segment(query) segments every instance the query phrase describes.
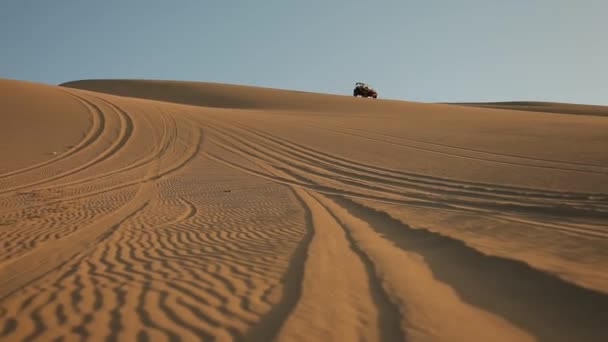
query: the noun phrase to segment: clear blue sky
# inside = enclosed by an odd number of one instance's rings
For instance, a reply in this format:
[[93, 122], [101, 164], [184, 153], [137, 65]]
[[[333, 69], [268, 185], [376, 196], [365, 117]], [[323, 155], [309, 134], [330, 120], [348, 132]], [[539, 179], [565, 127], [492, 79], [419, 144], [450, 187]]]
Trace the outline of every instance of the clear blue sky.
[[253, 85], [350, 95], [354, 81], [365, 81], [376, 87], [382, 97], [426, 101], [542, 100], [585, 103], [608, 104], [608, 0], [460, 0], [428, 1], [292, 0], [190, 1], [130, 0], [1, 0], [0, 5], [0, 77], [36, 81], [55, 84], [76, 79], [95, 78], [133, 78], [195, 80]]

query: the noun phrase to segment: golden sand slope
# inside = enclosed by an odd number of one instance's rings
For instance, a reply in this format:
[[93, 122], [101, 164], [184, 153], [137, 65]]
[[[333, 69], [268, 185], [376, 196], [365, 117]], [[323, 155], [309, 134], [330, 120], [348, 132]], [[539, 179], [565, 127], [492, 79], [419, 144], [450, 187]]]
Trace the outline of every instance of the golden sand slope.
[[89, 126], [93, 124], [93, 118], [86, 114], [85, 110], [58, 88], [44, 86], [28, 82], [4, 80], [0, 79], [0, 101], [1, 105], [0, 146], [2, 153], [2, 160], [0, 164], [0, 173], [15, 172], [42, 166], [41, 164], [71, 153], [79, 147], [74, 144], [84, 138], [86, 131], [95, 132]]
[[0, 144], [3, 148], [0, 178], [0, 340], [226, 340], [327, 340], [492, 341], [499, 340], [604, 341], [608, 306], [608, 119], [591, 115], [558, 115], [549, 113], [366, 99], [208, 83], [127, 80], [70, 82], [62, 87], [0, 80], [2, 122]]

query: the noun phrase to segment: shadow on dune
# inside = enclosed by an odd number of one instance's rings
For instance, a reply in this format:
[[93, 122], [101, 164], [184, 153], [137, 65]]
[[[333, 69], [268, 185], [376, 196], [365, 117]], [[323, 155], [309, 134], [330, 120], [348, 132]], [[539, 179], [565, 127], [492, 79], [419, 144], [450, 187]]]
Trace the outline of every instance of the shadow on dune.
[[247, 89], [240, 89], [243, 87], [228, 85], [189, 82], [169, 81], [143, 80], [81, 80], [61, 84], [60, 86], [116, 95], [161, 101], [190, 105], [223, 108], [256, 108], [255, 93], [250, 96], [237, 96], [241, 93], [246, 93]]
[[[412, 110], [412, 102], [389, 100], [371, 100], [337, 95], [251, 86], [204, 82], [161, 80], [115, 79], [95, 79], [91, 80], [80, 80], [63, 83], [59, 86], [105, 93], [121, 96], [138, 98], [205, 107], [239, 109], [263, 109], [307, 111], [328, 111], [350, 113], [390, 112], [405, 113]], [[450, 103], [438, 103], [463, 107], [472, 107], [523, 111], [600, 116], [608, 116], [608, 106], [526, 101], [514, 101], [510, 102]]]
[[431, 269], [436, 278], [452, 287], [463, 300], [482, 309], [496, 314], [524, 329], [543, 341], [605, 341], [608, 331], [605, 320], [608, 315], [608, 295], [572, 284], [553, 275], [533, 268], [523, 262], [482, 254], [461, 241], [426, 230], [412, 228], [386, 214], [341, 197], [333, 197], [336, 202], [346, 209], [354, 216], [366, 221], [380, 234], [403, 250], [420, 254]]
[[332, 110], [337, 112], [356, 113], [375, 111], [379, 110], [378, 104], [383, 111], [390, 110], [405, 111], [407, 103], [403, 101], [383, 100], [374, 100], [327, 94], [260, 87], [217, 83], [159, 80], [144, 80], [109, 79], [105, 80], [81, 80], [64, 83], [60, 86], [121, 96], [168, 102], [189, 105], [215, 108], [236, 109], [302, 111]]

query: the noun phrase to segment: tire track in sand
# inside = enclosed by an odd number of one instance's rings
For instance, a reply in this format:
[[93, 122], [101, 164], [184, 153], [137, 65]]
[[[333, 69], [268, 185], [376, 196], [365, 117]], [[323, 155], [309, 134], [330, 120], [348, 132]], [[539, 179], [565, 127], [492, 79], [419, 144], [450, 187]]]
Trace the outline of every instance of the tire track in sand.
[[[125, 307], [138, 315], [145, 329], [136, 334], [137, 338], [177, 338], [172, 329], [157, 324], [149, 313], [148, 303], [158, 303], [173, 319], [180, 320], [180, 315], [172, 314], [168, 302], [171, 290], [153, 291], [144, 289], [134, 299], [125, 288], [130, 280], [136, 280], [139, 267], [150, 261], [134, 257], [133, 250], [139, 246], [128, 242], [113, 249], [108, 247], [109, 237], [116, 235], [117, 228], [126, 229], [144, 213], [157, 191], [156, 183], [181, 168], [199, 153], [201, 141], [201, 131], [186, 120], [180, 120], [160, 136], [154, 136], [154, 152], [144, 166], [147, 170], [143, 176], [135, 173], [117, 172], [111, 168], [104, 171], [122, 175], [118, 183], [110, 183], [102, 188], [59, 199], [58, 201], [100, 199], [101, 195], [132, 186], [137, 187], [137, 192], [124, 205], [101, 217], [96, 217], [93, 222], [55, 241], [38, 246], [28, 253], [0, 265], [0, 274], [9, 275], [0, 279], [0, 299], [4, 304], [23, 294], [30, 293], [16, 309], [13, 305], [0, 309], [0, 319], [4, 324], [4, 329], [0, 329], [2, 338], [11, 338], [17, 336], [27, 340], [80, 339], [95, 336], [103, 325], [108, 328], [110, 340], [119, 334], [120, 330], [130, 325], [131, 316], [124, 313]], [[196, 216], [196, 207], [183, 196], [177, 200], [186, 210], [172, 224], [179, 224]], [[140, 113], [126, 113], [112, 103], [107, 103], [115, 112], [132, 118], [131, 131], [141, 128]], [[128, 138], [123, 138], [99, 158], [112, 158], [124, 146], [132, 144]], [[175, 116], [161, 112], [154, 120], [166, 123], [175, 122]], [[193, 331], [199, 331], [200, 335], [185, 334], [185, 338], [203, 337], [205, 332], [193, 325]], [[120, 264], [132, 272], [121, 272]], [[85, 183], [74, 182], [70, 184], [80, 186]], [[52, 200], [40, 204], [47, 207]], [[100, 256], [98, 260], [92, 259], [92, 255]], [[99, 247], [100, 254], [92, 254]], [[194, 281], [189, 288], [197, 288]], [[54, 278], [58, 280], [49, 284]]]
[[[293, 191], [311, 215], [310, 221], [314, 230], [305, 261], [292, 260], [292, 269], [304, 262], [303, 278], [300, 289], [286, 295], [291, 296], [284, 305], [292, 305], [293, 309], [280, 328], [276, 336], [277, 340], [334, 340], [339, 339], [376, 341], [374, 340], [399, 341], [404, 339], [405, 331], [400, 330], [399, 323], [400, 312], [398, 308], [391, 303], [373, 274], [373, 269], [368, 258], [345, 236], [345, 232], [329, 211], [323, 209], [322, 205], [304, 190], [294, 186]], [[291, 176], [271, 166], [265, 167], [273, 176], [289, 178]], [[264, 335], [260, 335], [260, 329], [266, 325], [255, 327], [251, 335], [269, 337], [269, 331]], [[295, 295], [299, 295], [296, 303], [292, 302]], [[332, 302], [331, 308], [325, 305]]]
[[[41, 243], [48, 243], [68, 235], [83, 226], [89, 225], [91, 221], [110, 210], [115, 210], [112, 206], [117, 207], [125, 200], [118, 197], [112, 200], [112, 205], [101, 212], [88, 210], [87, 205], [82, 205], [65, 212], [75, 201], [101, 200], [106, 194], [111, 195], [118, 191], [123, 192], [138, 184], [142, 179], [159, 178], [174, 171], [182, 166], [190, 160], [197, 154], [200, 143], [200, 131], [188, 122], [178, 122], [171, 114], [161, 113], [153, 118], [163, 124], [158, 136], [154, 136], [155, 142], [151, 145], [156, 147], [142, 160], [136, 162], [138, 168], [158, 168], [154, 176], [148, 177], [140, 173], [126, 174], [133, 166], [132, 162], [125, 167], [103, 171], [95, 180], [91, 177], [57, 185], [50, 186], [49, 191], [55, 188], [66, 190], [66, 186], [79, 187], [96, 180], [96, 187], [82, 191], [76, 191], [77, 195], [65, 195], [53, 200], [28, 205], [27, 209], [4, 213], [3, 218], [9, 222], [15, 222], [0, 232], [6, 249], [0, 254], [0, 258], [15, 258], [36, 247]], [[63, 225], [53, 228], [53, 222], [47, 219], [51, 213], [58, 218], [68, 215], [70, 220], [62, 220]], [[34, 222], [28, 219], [27, 226], [22, 227], [23, 215], [33, 215], [41, 218]], [[109, 174], [113, 175], [120, 174], [120, 178], [113, 177], [111, 183], [105, 184], [100, 181], [107, 178]], [[134, 125], [139, 127], [144, 121], [137, 120]], [[142, 111], [145, 120], [147, 113]], [[122, 110], [116, 106], [116, 111]]]
[[[411, 323], [417, 316], [408, 309], [407, 313], [404, 308], [408, 308], [411, 295], [405, 296], [386, 283], [390, 281], [400, 284], [403, 280], [396, 278], [400, 274], [391, 272], [388, 278], [384, 265], [378, 263], [375, 256], [364, 252], [364, 246], [352, 236], [348, 224], [344, 222], [344, 215], [321, 195], [308, 195], [303, 189], [294, 189], [310, 209], [315, 233], [310, 245], [304, 273], [301, 297], [278, 334], [278, 339], [301, 340], [330, 340], [347, 336], [347, 340], [403, 340], [406, 336], [415, 338], [467, 336], [490, 337], [496, 332], [468, 330], [458, 332], [458, 327], [434, 333], [420, 330], [421, 325]], [[495, 316], [472, 308], [462, 304], [458, 312], [467, 312], [476, 319], [480, 319], [507, 334], [506, 341], [515, 336], [526, 336]], [[418, 298], [422, 306], [430, 306], [435, 309], [432, 304]], [[275, 176], [290, 177], [276, 170]], [[457, 301], [452, 294], [451, 300], [456, 306]], [[443, 286], [441, 291], [449, 293], [447, 287]], [[324, 303], [332, 303], [332, 307], [326, 307]], [[353, 267], [345, 270], [346, 265]], [[394, 265], [403, 265], [399, 261]]]
[[[608, 295], [581, 287], [561, 279], [555, 275], [533, 268], [522, 262], [504, 258], [486, 255], [455, 239], [422, 229], [415, 229], [383, 212], [375, 210], [345, 198], [331, 197], [320, 200], [341, 219], [359, 245], [372, 258], [393, 288], [389, 293], [396, 296], [402, 296], [406, 302], [407, 313], [412, 313], [414, 319], [406, 323], [414, 331], [416, 326], [437, 327], [436, 331], [452, 334], [463, 333], [462, 338], [469, 340], [495, 340], [500, 337], [509, 340], [520, 340], [512, 335], [495, 332], [505, 330], [499, 327], [507, 322], [540, 340], [555, 341], [603, 341], [605, 334], [604, 317], [608, 316]], [[480, 310], [502, 318], [502, 322], [490, 317], [478, 317]], [[483, 332], [488, 338], [476, 334], [474, 329], [491, 328]], [[431, 292], [436, 302], [424, 300]], [[414, 277], [415, 282], [397, 279]], [[459, 320], [449, 319], [457, 314]], [[439, 336], [433, 336], [439, 340], [447, 340]]]
[[[371, 187], [359, 181], [353, 182], [348, 179], [342, 182], [341, 178], [323, 176], [322, 169], [309, 169], [305, 161], [294, 165], [291, 161], [294, 155], [287, 150], [282, 154], [276, 151], [271, 154], [265, 152], [259, 144], [251, 146], [257, 140], [253, 139], [246, 142], [233, 136], [229, 136], [236, 142], [232, 143], [223, 142], [220, 138], [220, 146], [230, 150], [255, 163], [256, 157], [263, 164], [269, 164], [275, 168], [279, 168], [295, 177], [299, 181], [292, 181], [274, 176], [268, 176], [276, 181], [308, 187], [326, 193], [332, 193], [331, 188], [343, 183], [348, 186], [339, 186], [343, 195], [404, 204], [423, 206], [433, 206], [432, 204], [441, 203], [455, 210], [478, 212], [482, 214], [491, 214], [495, 219], [517, 222], [525, 222], [539, 227], [555, 229], [565, 233], [596, 238], [606, 238], [608, 233], [603, 229], [592, 225], [542, 222], [537, 219], [522, 217], [514, 214], [504, 213], [505, 209], [523, 212], [558, 214], [565, 217], [573, 215], [590, 215], [590, 209], [576, 206], [569, 206], [559, 203], [546, 205], [542, 202], [516, 205], [512, 202], [493, 202], [477, 201], [469, 203], [461, 198], [432, 197], [422, 196], [408, 192], [395, 191], [391, 189], [384, 189], [382, 184], [372, 183]], [[598, 201], [601, 205], [593, 210], [595, 215], [604, 216], [605, 201]], [[371, 196], [370, 191], [360, 192], [361, 188], [373, 191], [382, 191], [376, 196]], [[324, 181], [320, 183], [313, 178], [321, 176]], [[420, 200], [421, 202], [417, 204], [412, 203], [412, 199]], [[331, 186], [329, 188], [322, 189], [321, 184]], [[301, 171], [298, 176], [292, 172], [297, 170]], [[259, 172], [248, 170], [250, 172], [259, 176]], [[386, 195], [395, 195], [399, 197], [387, 197]]]
[[[301, 296], [279, 333], [277, 339], [300, 340], [330, 340], [347, 336], [349, 340], [403, 340], [405, 336], [417, 338], [466, 336], [491, 337], [495, 332], [468, 330], [459, 333], [457, 326], [438, 332], [421, 331], [419, 325], [410, 323], [417, 317], [410, 311], [404, 312], [409, 304], [411, 293], [407, 297], [386, 284], [390, 281], [403, 281], [396, 278], [399, 273], [390, 273], [391, 277], [386, 276], [385, 266], [378, 264], [374, 256], [368, 256], [360, 242], [355, 240], [347, 224], [343, 222], [343, 214], [331, 206], [322, 195], [308, 195], [304, 190], [296, 188], [295, 190], [312, 212], [315, 233], [310, 245], [304, 273]], [[465, 304], [460, 304], [458, 312], [467, 312], [475, 319], [481, 319], [506, 334], [505, 340], [509, 340], [514, 336], [526, 336], [494, 315], [472, 308]], [[438, 309], [419, 298], [420, 305]], [[276, 177], [289, 177], [275, 169]], [[456, 306], [458, 302], [453, 295], [448, 297]], [[449, 289], [444, 285], [441, 291], [449, 293]], [[344, 269], [345, 265], [352, 265], [354, 269]], [[333, 303], [329, 309], [324, 303]], [[403, 265], [398, 262], [394, 265]]]
[[255, 146], [235, 136], [226, 135], [231, 139], [237, 142], [237, 144], [230, 143], [221, 138], [216, 138], [224, 149], [228, 145], [244, 154], [252, 155], [274, 165], [282, 165], [286, 169], [318, 178], [322, 178], [325, 182], [339, 184], [352, 188], [379, 192], [385, 195], [393, 195], [435, 202], [440, 201], [447, 204], [514, 211], [567, 215], [574, 215], [608, 217], [608, 208], [605, 203], [599, 205], [595, 204], [568, 203], [563, 200], [557, 202], [545, 200], [532, 200], [525, 197], [505, 197], [494, 194], [472, 194], [461, 191], [455, 192], [451, 190], [438, 190], [431, 188], [422, 188], [416, 185], [402, 185], [398, 182], [390, 181], [368, 174], [354, 173], [350, 170], [338, 170], [329, 165], [323, 167], [309, 161], [304, 161], [299, 159], [291, 153], [285, 153], [265, 147]]
[[[342, 127], [341, 130], [355, 131], [380, 137], [405, 141], [454, 150], [459, 150], [465, 152], [476, 153], [491, 156], [496, 156], [517, 159], [525, 161], [545, 163], [550, 164], [576, 166], [590, 168], [599, 173], [608, 173], [607, 167], [605, 166], [578, 162], [572, 162], [560, 160], [544, 158], [537, 158], [505, 153], [492, 152], [485, 150], [470, 148], [439, 143], [423, 140], [376, 132], [368, 130]], [[309, 126], [319, 129], [323, 129], [323, 128], [313, 125]], [[336, 132], [343, 133], [339, 130], [333, 130]], [[580, 169], [581, 171], [585, 171], [585, 169]]]
[[[42, 276], [94, 244], [103, 235], [119, 226], [126, 219], [144, 207], [149, 201], [154, 190], [154, 181], [159, 178], [180, 168], [186, 163], [197, 153], [200, 143], [200, 138], [198, 134], [188, 134], [185, 139], [186, 143], [182, 153], [172, 153], [164, 168], [161, 165], [162, 153], [150, 166], [147, 173], [143, 178], [130, 181], [128, 185], [139, 184], [137, 193], [126, 203], [110, 215], [105, 216], [95, 221], [86, 227], [82, 227], [74, 232], [52, 243], [42, 244], [28, 253], [17, 258], [0, 264], [0, 273], [10, 275], [0, 280], [0, 299], [5, 297], [23, 285]], [[133, 130], [133, 121], [128, 114], [116, 107], [122, 118], [120, 139], [101, 155], [75, 170], [68, 171], [59, 176], [53, 177], [55, 179], [78, 172], [111, 156], [126, 144]], [[168, 151], [167, 146], [160, 145], [161, 152]], [[40, 184], [51, 180], [46, 179], [35, 183]], [[49, 255], [49, 258], [43, 258], [42, 255]], [[198, 133], [197, 128], [193, 131]]]
[[370, 165], [310, 148], [241, 124], [230, 122], [230, 126], [236, 127], [246, 133], [252, 134], [273, 144], [275, 148], [313, 163], [317, 163], [324, 166], [376, 177], [402, 183], [409, 186], [423, 185], [431, 189], [448, 189], [469, 192], [473, 195], [478, 196], [487, 193], [498, 197], [502, 196], [513, 197], [521, 199], [529, 198], [581, 201], [606, 204], [607, 197], [603, 194], [564, 192], [538, 189], [524, 188], [499, 184], [491, 184], [449, 179], [394, 170], [374, 165]]
[[69, 151], [56, 157], [43, 162], [20, 169], [0, 174], [0, 179], [6, 178], [37, 169], [50, 164], [55, 163], [72, 156], [90, 145], [97, 140], [104, 130], [105, 121], [103, 115], [101, 115], [99, 111], [93, 109], [90, 104], [86, 102], [81, 98], [65, 90], [63, 90], [67, 95], [73, 98], [86, 108], [87, 112], [91, 115], [92, 123], [90, 128], [81, 141], [72, 146]]
[[[324, 208], [315, 211], [325, 210], [331, 215], [374, 265], [376, 275], [392, 302], [404, 311], [402, 326], [408, 337], [417, 340], [444, 340], [495, 339], [499, 337], [505, 340], [530, 340], [535, 337], [553, 340], [572, 340], [584, 329], [586, 338], [597, 341], [601, 334], [601, 324], [598, 325], [597, 310], [608, 309], [604, 296], [536, 270], [517, 261], [486, 256], [466, 246], [462, 251], [462, 242], [423, 230], [411, 233], [411, 240], [419, 234], [439, 244], [447, 243], [449, 253], [440, 261], [450, 267], [463, 256], [471, 259], [458, 262], [471, 276], [456, 277], [457, 272], [451, 272], [454, 276], [446, 276], [445, 267], [431, 257], [437, 255], [433, 246], [428, 246], [422, 241], [411, 241], [403, 248], [412, 228], [400, 226], [401, 233], [395, 227], [388, 231], [385, 226], [392, 227], [390, 221], [380, 221], [359, 206], [353, 209], [352, 201], [341, 197], [328, 197], [317, 193], [311, 195]], [[273, 155], [264, 153], [259, 144], [254, 146], [255, 140], [235, 139], [231, 151], [259, 166], [263, 171], [247, 170], [251, 173], [288, 184], [312, 188], [313, 180], [293, 178], [289, 173], [281, 172], [291, 170], [293, 165], [281, 164], [278, 151]], [[540, 312], [529, 313], [530, 308], [526, 306], [511, 312], [506, 306], [513, 300], [519, 303], [535, 302], [525, 291], [509, 288], [509, 282], [502, 279], [498, 287], [483, 274], [477, 274], [471, 268], [481, 264], [489, 267], [497, 274], [512, 271], [517, 273], [514, 277], [527, 281], [533, 292], [540, 289], [540, 296], [548, 299]], [[494, 292], [484, 299], [493, 298], [493, 302], [485, 302], [469, 298], [470, 289], [477, 287], [460, 285], [456, 279], [470, 279], [481, 286], [488, 285]], [[301, 299], [281, 330], [297, 334], [296, 324], [289, 323], [298, 317], [305, 306], [315, 302], [310, 296], [304, 296], [307, 290], [304, 285]], [[568, 317], [569, 308], [574, 308], [578, 312], [587, 312], [586, 317], [565, 323], [555, 313], [562, 313]], [[551, 284], [563, 294], [542, 293], [546, 284]], [[553, 328], [555, 324], [567, 327], [559, 331]], [[305, 274], [310, 271], [311, 263], [307, 260]], [[224, 160], [226, 164], [243, 170], [232, 162]], [[323, 331], [322, 326], [304, 331]], [[290, 338], [307, 339], [302, 335], [294, 335]], [[303, 317], [313, 316], [311, 308]], [[252, 149], [242, 148], [242, 144], [249, 145]], [[429, 301], [429, 292], [436, 299]], [[466, 318], [453, 321], [454, 316]], [[315, 233], [321, 224], [315, 223]], [[565, 302], [559, 298], [563, 296], [568, 298]], [[313, 250], [314, 238], [309, 250]], [[319, 282], [322, 276], [314, 278]], [[548, 281], [538, 280], [547, 277]], [[465, 295], [464, 301], [459, 295]], [[322, 253], [315, 250], [314, 254]]]
[[[487, 155], [487, 157], [475, 156], [459, 152], [449, 152], [432, 149], [424, 147], [419, 147], [397, 142], [393, 142], [353, 133], [349, 133], [334, 129], [325, 128], [314, 126], [317, 129], [354, 137], [360, 139], [374, 141], [386, 144], [398, 146], [407, 149], [447, 156], [447, 157], [468, 159], [503, 164], [545, 169], [585, 173], [606, 175], [608, 172], [604, 166], [585, 164], [573, 163], [544, 159], [530, 158], [519, 156], [478, 151], [455, 147], [450, 147], [465, 152], [473, 152], [478, 154]], [[586, 169], [576, 168], [573, 166], [580, 166], [587, 167]], [[514, 159], [520, 161], [508, 161], [503, 159]]]
[[341, 225], [331, 213], [325, 209], [319, 201], [302, 189], [294, 189], [296, 193], [309, 209], [312, 216], [312, 221], [315, 232], [309, 246], [302, 283], [301, 296], [279, 332], [277, 340], [309, 341], [354, 340], [373, 341], [404, 341], [406, 332], [400, 329], [399, 322], [400, 318], [399, 308], [390, 301], [373, 273], [373, 267], [369, 261], [347, 237]]
[[[119, 129], [118, 138], [105, 150], [85, 163], [71, 169], [43, 179], [39, 179], [30, 183], [10, 188], [6, 188], [0, 191], [0, 195], [3, 194], [10, 193], [43, 184], [75, 174], [84, 170], [107, 159], [123, 147], [125, 146], [133, 131], [133, 121], [129, 115], [126, 112], [118, 110], [117, 112], [119, 120]], [[84, 97], [80, 97], [92, 106], [103, 116], [104, 112], [96, 105], [92, 102], [84, 99]]]
[[153, 183], [147, 181], [142, 183], [136, 195], [128, 202], [110, 215], [106, 215], [87, 227], [82, 228], [65, 237], [50, 244], [44, 244], [17, 259], [0, 264], [0, 274], [8, 275], [0, 279], [0, 298], [4, 298], [16, 290], [49, 272], [81, 252], [93, 246], [95, 242], [110, 230], [117, 228], [122, 222], [144, 207], [150, 199]]
[[[16, 339], [30, 336], [42, 340], [90, 338], [96, 336], [122, 340], [145, 338], [157, 340], [181, 338], [185, 340], [250, 339], [249, 330], [277, 303], [281, 302], [283, 283], [294, 283], [282, 274], [303, 231], [292, 197], [285, 197], [283, 188], [267, 182], [250, 189], [225, 193], [222, 188], [237, 186], [229, 182], [224, 185], [211, 184], [209, 189], [205, 174], [191, 165], [216, 164], [200, 157], [179, 173], [158, 178], [150, 177], [155, 183], [155, 191], [147, 205], [122, 222], [115, 232], [103, 235], [92, 248], [82, 252], [73, 264], [66, 264], [47, 276], [2, 301], [4, 314], [0, 314], [0, 322], [9, 326], [2, 338]], [[198, 148], [191, 144], [201, 142], [197, 126], [184, 132], [187, 122], [180, 122], [180, 141], [167, 148], [158, 168], [161, 172], [172, 172], [198, 154]], [[218, 173], [223, 178], [228, 172], [220, 166]], [[257, 194], [254, 201], [247, 199], [253, 193]], [[247, 186], [251, 185], [249, 177], [245, 177]]]

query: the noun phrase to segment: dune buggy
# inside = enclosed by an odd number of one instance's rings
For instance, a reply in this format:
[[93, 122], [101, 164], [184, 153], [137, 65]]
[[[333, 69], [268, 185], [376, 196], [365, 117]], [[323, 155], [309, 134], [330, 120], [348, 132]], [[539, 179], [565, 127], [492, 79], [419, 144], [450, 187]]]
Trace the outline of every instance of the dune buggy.
[[366, 98], [368, 97], [377, 98], [377, 92], [370, 86], [366, 84], [361, 82], [357, 82], [353, 91], [353, 96], [358, 97], [356, 96], [361, 96]]

